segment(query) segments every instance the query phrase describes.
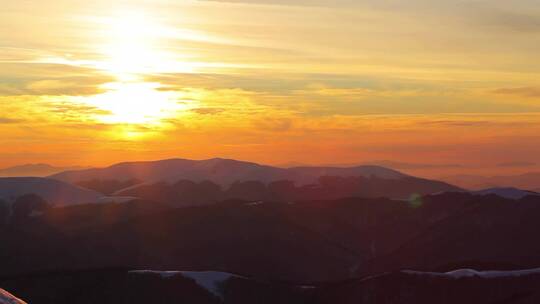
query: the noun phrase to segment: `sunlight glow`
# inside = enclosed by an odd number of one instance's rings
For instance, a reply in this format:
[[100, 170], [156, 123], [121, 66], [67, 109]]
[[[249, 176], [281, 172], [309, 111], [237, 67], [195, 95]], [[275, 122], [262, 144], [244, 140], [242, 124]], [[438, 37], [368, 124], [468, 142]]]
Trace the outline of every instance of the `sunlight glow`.
[[[48, 63], [64, 65], [87, 67], [98, 70], [114, 78], [116, 80], [99, 87], [104, 93], [91, 96], [74, 96], [70, 98], [73, 102], [89, 105], [105, 112], [106, 114], [93, 115], [92, 119], [109, 124], [125, 124], [147, 126], [162, 125], [167, 118], [177, 117], [195, 106], [196, 101], [182, 101], [182, 91], [166, 91], [163, 84], [147, 81], [149, 77], [159, 74], [196, 73], [208, 68], [213, 69], [240, 67], [233, 64], [214, 62], [197, 62], [192, 55], [183, 54], [178, 48], [171, 48], [172, 41], [196, 41], [220, 43], [226, 43], [226, 40], [208, 36], [203, 33], [186, 29], [169, 27], [159, 23], [147, 13], [132, 11], [124, 11], [107, 17], [89, 17], [99, 29], [94, 49], [100, 56], [95, 59], [78, 60], [67, 55], [63, 57], [52, 56], [39, 59], [38, 63]], [[138, 138], [141, 132], [123, 130], [123, 137]]]
[[106, 123], [152, 124], [158, 123], [162, 119], [174, 116], [180, 111], [187, 109], [190, 106], [185, 102], [180, 100], [175, 92], [163, 91], [159, 90], [160, 85], [156, 83], [134, 82], [116, 82], [105, 85], [107, 92], [97, 95], [85, 98], [85, 103], [95, 106], [108, 112], [108, 114], [99, 117], [100, 120]]
[[98, 49], [104, 56], [104, 60], [94, 65], [116, 78], [117, 82], [108, 83], [102, 87], [107, 92], [84, 99], [86, 103], [104, 110], [110, 114], [100, 116], [99, 120], [106, 123], [149, 124], [156, 125], [166, 118], [176, 116], [178, 112], [187, 109], [187, 104], [179, 100], [178, 95], [174, 92], [160, 90], [160, 83], [144, 82], [143, 76], [153, 73], [160, 73], [173, 71], [186, 73], [194, 71], [193, 65], [177, 59], [182, 55], [165, 52], [164, 46], [164, 36], [169, 30], [156, 22], [148, 15], [133, 12], [125, 13], [105, 21], [104, 26], [106, 43]]
[[137, 75], [141, 74], [170, 72], [181, 73], [193, 73], [198, 64], [189, 61], [190, 57], [177, 51], [173, 51], [167, 49], [168, 40], [179, 39], [204, 41], [206, 39], [202, 34], [186, 30], [173, 29], [162, 25], [149, 16], [143, 13], [132, 12], [122, 14], [113, 18], [106, 19], [102, 23], [104, 30], [106, 42], [98, 49], [107, 59], [98, 64], [100, 68], [114, 75], [121, 80], [131, 80]]

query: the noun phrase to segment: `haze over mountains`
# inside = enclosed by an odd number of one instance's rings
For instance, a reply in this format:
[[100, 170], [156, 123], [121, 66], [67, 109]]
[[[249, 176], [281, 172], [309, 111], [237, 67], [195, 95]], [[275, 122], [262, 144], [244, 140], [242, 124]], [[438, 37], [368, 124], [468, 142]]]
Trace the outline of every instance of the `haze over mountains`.
[[[374, 176], [381, 177], [383, 168], [388, 168], [385, 177], [401, 172], [409, 172], [405, 175], [420, 176], [428, 176], [432, 179], [441, 180], [465, 189], [478, 190], [499, 187], [511, 187], [533, 191], [540, 191], [540, 173], [534, 171], [536, 164], [528, 162], [510, 162], [493, 165], [490, 167], [499, 168], [503, 172], [507, 169], [518, 169], [522, 171], [530, 168], [531, 172], [516, 174], [456, 174], [456, 172], [474, 172], [470, 166], [453, 163], [413, 163], [385, 160], [361, 162], [357, 164], [337, 164], [320, 166], [303, 164], [298, 162], [286, 164], [278, 167], [266, 166], [260, 167], [278, 169], [273, 172], [261, 173], [261, 176], [257, 176], [256, 169], [243, 177], [250, 176], [255, 180], [273, 180], [279, 177], [294, 181], [299, 178], [301, 182], [311, 183], [313, 179], [309, 175], [317, 176], [322, 174], [304, 172], [299, 175], [288, 173], [276, 172], [283, 168], [290, 171], [298, 171], [298, 168], [312, 167], [321, 168], [362, 168], [360, 174], [353, 172], [353, 176], [370, 176], [369, 167], [376, 168], [382, 167]], [[145, 162], [123, 163], [111, 166], [107, 170], [78, 167], [58, 167], [45, 164], [29, 164], [0, 169], [0, 177], [44, 177], [58, 174], [57, 178], [71, 182], [75, 180], [89, 182], [93, 179], [111, 182], [100, 186], [92, 185], [101, 189], [104, 193], [111, 194], [115, 191], [141, 182], [154, 182], [161, 180], [189, 179], [195, 181], [200, 181], [209, 176], [209, 172], [202, 172], [204, 166], [188, 168], [193, 172], [188, 172], [187, 164], [180, 165], [180, 158], [155, 162]], [[230, 181], [239, 177], [242, 182], [242, 173], [238, 173], [236, 177], [224, 178], [213, 177], [219, 185], [226, 186], [230, 185]], [[170, 169], [159, 169], [159, 163], [172, 165]], [[174, 168], [184, 171], [184, 176], [170, 172]], [[344, 176], [347, 171], [343, 170], [335, 176]], [[214, 167], [212, 174], [216, 174], [220, 169]], [[122, 183], [122, 185], [110, 185], [115, 182]], [[207, 160], [207, 165], [212, 166], [211, 161]], [[442, 174], [447, 171], [455, 173], [452, 174]], [[133, 176], [130, 180], [124, 176]], [[253, 163], [244, 162], [242, 163], [254, 165]], [[223, 165], [225, 171], [228, 165]], [[79, 179], [76, 174], [81, 174]], [[142, 177], [138, 180], [135, 176]], [[213, 162], [218, 163], [217, 158]], [[305, 177], [303, 182], [301, 175]]]
[[55, 206], [63, 206], [73, 204], [93, 203], [98, 201], [103, 195], [97, 192], [60, 181], [52, 179], [33, 177], [14, 177], [12, 178], [0, 178], [0, 199], [8, 202], [12, 202], [21, 196], [28, 194], [34, 194], [38, 195]]
[[536, 191], [540, 190], [540, 172], [530, 172], [528, 173], [513, 175], [490, 176], [472, 175], [457, 175], [444, 177], [443, 179], [448, 182], [465, 188], [479, 190], [477, 189], [482, 189], [494, 187], [513, 187]]
[[61, 172], [71, 170], [75, 170], [84, 169], [81, 167], [57, 167], [46, 164], [26, 164], [24, 165], [14, 166], [6, 168], [0, 169], [0, 177], [43, 177], [47, 176]]
[[[130, 198], [137, 198], [181, 206], [190, 206], [210, 204], [229, 199], [242, 199], [256, 201], [289, 201], [327, 199], [336, 199], [348, 197], [384, 197], [398, 199], [409, 199], [415, 195], [424, 195], [436, 193], [465, 191], [461, 188], [442, 182], [414, 177], [395, 170], [373, 165], [365, 165], [350, 167], [302, 167], [282, 168], [228, 159], [215, 158], [207, 160], [170, 159], [166, 160], [120, 163], [109, 167], [66, 171], [55, 174], [46, 179], [34, 178], [0, 178], [0, 198], [11, 202], [18, 196], [31, 193], [40, 195], [54, 206], [67, 205], [74, 202], [83, 203], [106, 201], [108, 196], [117, 197], [116, 201], [125, 201]], [[493, 194], [512, 199], [519, 199], [529, 195], [538, 195], [532, 191], [528, 191], [535, 183], [537, 174], [527, 174], [514, 178], [510, 177], [491, 178], [492, 183], [485, 183], [490, 186], [501, 184], [516, 183], [526, 187], [519, 188], [509, 187], [482, 188], [474, 193], [480, 195]]]
[[[367, 165], [376, 166], [380, 166], [403, 172], [410, 175], [445, 181], [463, 188], [474, 190], [496, 187], [515, 187], [529, 190], [540, 189], [540, 167], [538, 163], [534, 162], [527, 162], [513, 161], [498, 163], [470, 164], [471, 163], [448, 162], [431, 163], [429, 162], [411, 162], [388, 160], [376, 160], [354, 163], [339, 163], [325, 165], [332, 167], [350, 167]], [[293, 162], [288, 164], [284, 164], [283, 167], [309, 166], [298, 162]]]

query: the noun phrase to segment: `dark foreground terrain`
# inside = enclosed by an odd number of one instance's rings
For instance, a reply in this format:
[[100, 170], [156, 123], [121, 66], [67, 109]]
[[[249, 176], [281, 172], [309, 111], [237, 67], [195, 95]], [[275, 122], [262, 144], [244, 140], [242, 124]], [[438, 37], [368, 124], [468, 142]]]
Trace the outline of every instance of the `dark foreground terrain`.
[[[533, 270], [540, 265], [540, 244], [537, 233], [540, 229], [540, 198], [536, 195], [513, 200], [494, 195], [474, 195], [466, 193], [445, 193], [420, 197], [408, 201], [353, 198], [323, 201], [279, 202], [233, 200], [197, 207], [176, 208], [152, 201], [137, 200], [126, 203], [91, 204], [41, 210], [38, 214], [22, 213], [3, 222], [0, 234], [2, 249], [0, 253], [0, 287], [31, 303], [264, 303], [539, 303], [540, 271]], [[497, 273], [465, 270], [448, 273], [458, 269], [501, 270]]]
[[488, 272], [458, 271], [454, 274], [399, 272], [390, 273], [364, 279], [354, 279], [324, 284], [304, 285], [254, 279], [234, 274], [215, 272], [172, 272], [130, 271], [119, 269], [47, 273], [3, 279], [1, 283], [4, 287], [30, 303], [57, 304], [70, 304], [74, 303], [87, 304], [99, 303], [104, 304], [192, 303], [209, 304], [229, 303], [234, 304], [269, 303], [299, 304], [370, 303], [416, 303], [421, 304], [440, 303], [491, 304], [499, 303], [534, 304], [540, 302], [540, 269], [522, 272], [501, 272], [495, 275]]

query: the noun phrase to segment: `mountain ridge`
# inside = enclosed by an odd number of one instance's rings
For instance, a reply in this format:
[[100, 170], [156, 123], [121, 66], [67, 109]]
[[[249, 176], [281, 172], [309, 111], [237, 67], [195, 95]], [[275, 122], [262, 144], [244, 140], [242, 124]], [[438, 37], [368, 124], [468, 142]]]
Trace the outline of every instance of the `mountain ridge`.
[[[215, 158], [204, 160], [175, 159], [166, 160], [118, 163], [108, 167], [59, 173], [49, 177], [77, 185], [99, 185], [101, 181], [120, 181], [120, 185], [129, 180], [138, 181], [125, 188], [119, 188], [111, 193], [137, 197], [137, 191], [127, 192], [141, 187], [158, 195], [163, 199], [162, 193], [175, 193], [178, 187], [185, 188], [187, 182], [204, 183], [213, 190], [218, 191], [229, 189], [246, 193], [265, 192], [264, 188], [272, 184], [279, 188], [278, 192], [300, 191], [305, 194], [309, 191], [310, 195], [285, 195], [289, 201], [296, 198], [315, 199], [317, 195], [328, 198], [335, 198], [351, 196], [367, 196], [371, 197], [384, 196], [393, 198], [406, 199], [415, 194], [428, 194], [444, 191], [462, 191], [462, 189], [446, 183], [412, 176], [384, 167], [369, 165], [344, 168], [340, 167], [304, 167], [282, 168], [231, 159]], [[245, 196], [233, 196], [221, 198], [252, 199]], [[255, 198], [255, 200], [267, 200], [269, 195]], [[154, 200], [157, 198], [145, 196], [140, 198]], [[173, 195], [173, 198], [181, 199], [182, 195]], [[283, 182], [290, 182], [287, 186]], [[328, 193], [335, 193], [334, 197]], [[283, 184], [276, 185], [279, 181]]]
[[[200, 181], [205, 179], [216, 182], [221, 185], [229, 185], [236, 181], [255, 180], [266, 182], [293, 177], [294, 182], [310, 183], [315, 180], [308, 174], [320, 176], [326, 173], [337, 173], [341, 176], [368, 176], [372, 175], [389, 178], [400, 178], [409, 176], [398, 171], [380, 166], [362, 165], [352, 167], [306, 166], [283, 168], [251, 162], [221, 158], [214, 158], [202, 160], [194, 160], [178, 158], [172, 158], [163, 160], [149, 161], [123, 162], [102, 168], [93, 168], [81, 170], [70, 170], [48, 176], [52, 178], [72, 182], [76, 179], [88, 179], [97, 178], [122, 179], [137, 178], [144, 182], [175, 181], [182, 179], [188, 173], [192, 173], [192, 180]], [[219, 174], [232, 176], [231, 177], [221, 176], [219, 180], [212, 180], [211, 177]], [[225, 170], [243, 170], [241, 174]], [[184, 176], [180, 173], [173, 170], [183, 170]]]

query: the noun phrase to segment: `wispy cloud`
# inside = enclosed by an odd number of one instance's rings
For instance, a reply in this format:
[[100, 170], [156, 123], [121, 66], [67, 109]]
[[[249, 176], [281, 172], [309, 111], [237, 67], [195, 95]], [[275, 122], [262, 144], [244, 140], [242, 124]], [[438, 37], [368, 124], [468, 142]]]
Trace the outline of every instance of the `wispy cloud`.
[[537, 165], [537, 164], [533, 162], [515, 161], [513, 162], [506, 162], [497, 164], [498, 167], [512, 168], [513, 167], [533, 167]]
[[103, 92], [100, 86], [115, 79], [111, 76], [100, 72], [95, 69], [56, 64], [47, 64], [26, 62], [18, 63], [0, 63], [0, 78], [4, 79], [0, 87], [0, 95], [8, 96], [23, 95], [69, 95], [73, 96], [88, 95], [93, 95]]
[[224, 108], [208, 108], [202, 107], [204, 108], [199, 108], [191, 109], [192, 112], [203, 115], [213, 115], [221, 113], [227, 110], [223, 109]]
[[4, 117], [0, 117], [0, 124], [11, 124], [18, 123], [22, 122], [22, 119], [17, 119]]
[[493, 92], [497, 94], [512, 95], [523, 97], [534, 98], [539, 98], [540, 96], [540, 87], [518, 87], [516, 88], [503, 88], [494, 90]]

